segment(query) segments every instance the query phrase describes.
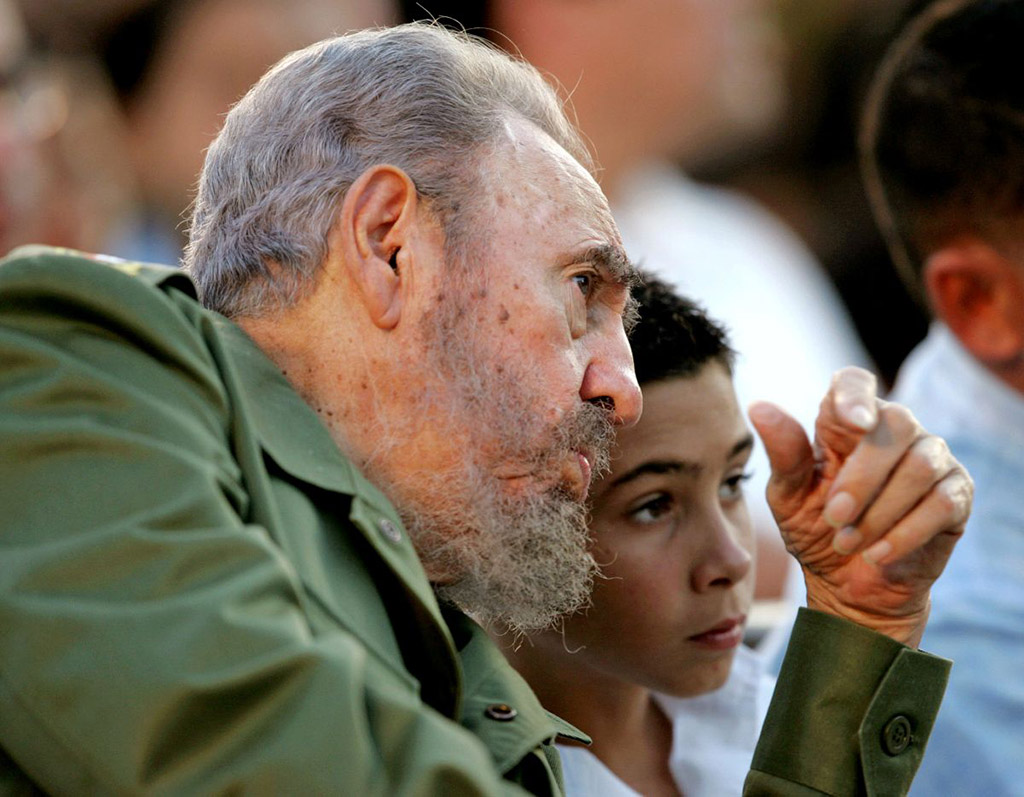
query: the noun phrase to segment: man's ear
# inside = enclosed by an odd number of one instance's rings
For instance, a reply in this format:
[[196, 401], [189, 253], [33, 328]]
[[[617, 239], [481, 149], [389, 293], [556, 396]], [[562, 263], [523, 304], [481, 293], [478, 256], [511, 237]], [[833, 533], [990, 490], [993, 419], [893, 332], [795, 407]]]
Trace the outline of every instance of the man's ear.
[[401, 251], [410, 241], [418, 198], [415, 185], [401, 168], [381, 163], [370, 168], [359, 176], [346, 193], [332, 235], [331, 246], [340, 249], [346, 269], [373, 323], [381, 329], [392, 329], [398, 324], [403, 308], [403, 275], [401, 271]]
[[974, 357], [994, 368], [1019, 358], [1024, 350], [1024, 269], [985, 243], [974, 239], [945, 246], [928, 257], [924, 267], [925, 285], [936, 314], [951, 330]]

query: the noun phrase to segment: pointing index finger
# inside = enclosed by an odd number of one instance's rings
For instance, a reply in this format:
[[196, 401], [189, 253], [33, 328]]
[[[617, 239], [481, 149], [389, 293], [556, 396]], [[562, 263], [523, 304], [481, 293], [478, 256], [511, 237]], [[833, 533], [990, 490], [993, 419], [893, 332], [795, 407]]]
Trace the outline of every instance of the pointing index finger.
[[872, 431], [863, 435], [859, 443], [846, 459], [832, 485], [823, 511], [826, 522], [835, 527], [856, 526], [848, 531], [841, 531], [833, 542], [838, 553], [847, 554], [863, 544], [870, 544], [909, 511], [950, 469], [942, 441], [926, 436], [913, 415], [902, 405], [880, 402], [879, 422]]
[[830, 393], [832, 406], [836, 420], [841, 424], [863, 432], [872, 430], [878, 424], [877, 399], [877, 381], [875, 375], [866, 370], [855, 367], [848, 367], [837, 372], [833, 377]]

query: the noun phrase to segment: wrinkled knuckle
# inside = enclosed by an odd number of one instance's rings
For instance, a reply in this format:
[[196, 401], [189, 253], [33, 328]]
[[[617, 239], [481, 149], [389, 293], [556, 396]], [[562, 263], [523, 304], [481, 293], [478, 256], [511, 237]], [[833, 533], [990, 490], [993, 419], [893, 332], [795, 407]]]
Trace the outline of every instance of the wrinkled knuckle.
[[950, 454], [952, 463], [950, 478], [959, 480], [962, 484], [969, 497], [973, 497], [975, 488], [975, 483], [973, 478], [970, 473], [962, 463]]
[[907, 456], [907, 467], [915, 480], [927, 483], [932, 483], [938, 480], [945, 472], [943, 453], [941, 445], [936, 442], [938, 438], [924, 438], [915, 444]]
[[966, 470], [962, 469], [959, 472], [959, 492], [961, 499], [962, 520], [966, 520], [970, 513], [973, 502], [975, 491], [975, 483]]
[[965, 521], [970, 511], [973, 492], [973, 482], [964, 473], [962, 478], [955, 476], [943, 480], [938, 486], [935, 492], [939, 510], [953, 522], [958, 523]]
[[952, 470], [960, 465], [953, 455], [945, 439], [937, 436], [932, 435], [931, 438], [935, 441], [934, 444], [936, 448], [938, 458], [943, 464], [946, 470]]
[[921, 428], [916, 419], [909, 409], [902, 405], [894, 403], [887, 403], [881, 410], [884, 419], [886, 424], [894, 436], [900, 439], [911, 439], [919, 435]]
[[957, 520], [960, 513], [960, 501], [958, 500], [959, 490], [954, 486], [947, 482], [943, 482], [935, 492], [935, 496], [938, 508], [942, 515], [953, 521]]

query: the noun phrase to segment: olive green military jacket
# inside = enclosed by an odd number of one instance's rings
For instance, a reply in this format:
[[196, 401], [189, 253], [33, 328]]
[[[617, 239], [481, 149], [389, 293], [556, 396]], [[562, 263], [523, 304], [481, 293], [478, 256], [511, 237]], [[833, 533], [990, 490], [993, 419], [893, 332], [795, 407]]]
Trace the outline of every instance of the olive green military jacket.
[[[0, 793], [117, 794], [127, 793], [396, 794], [558, 793], [560, 780], [554, 737], [586, 738], [547, 712], [478, 627], [457, 612], [441, 610], [393, 506], [341, 454], [314, 413], [239, 327], [198, 305], [189, 279], [182, 272], [32, 246], [0, 262]], [[918, 762], [945, 684], [946, 663], [824, 615], [808, 613], [796, 628], [784, 673], [746, 787], [751, 794], [889, 794], [904, 790]]]

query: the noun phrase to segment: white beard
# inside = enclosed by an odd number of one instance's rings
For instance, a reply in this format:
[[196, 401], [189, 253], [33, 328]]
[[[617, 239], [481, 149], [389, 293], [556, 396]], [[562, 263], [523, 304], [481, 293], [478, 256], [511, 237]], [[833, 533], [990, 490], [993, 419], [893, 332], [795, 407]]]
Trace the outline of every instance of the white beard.
[[[589, 452], [594, 479], [606, 470], [614, 432], [608, 408], [582, 402], [554, 428], [534, 410], [547, 397], [528, 394], [530, 379], [516, 364], [482, 352], [473, 342], [465, 319], [473, 316], [448, 297], [443, 311], [425, 323], [425, 338], [432, 362], [426, 364], [425, 382], [445, 387], [423, 394], [423, 401], [430, 403], [431, 417], [441, 416], [461, 438], [469, 428], [487, 436], [487, 446], [468, 445], [464, 456], [444, 472], [419, 472], [401, 483], [387, 477], [388, 443], [381, 444], [367, 467], [369, 476], [393, 498], [428, 573], [447, 574], [436, 590], [440, 599], [454, 604], [484, 624], [499, 623], [517, 633], [551, 628], [559, 618], [586, 606], [597, 567], [588, 550], [587, 510], [583, 502], [569, 493], [555, 478], [580, 449]], [[494, 462], [521, 464], [526, 472], [547, 476], [547, 486], [513, 491], [494, 471]]]

